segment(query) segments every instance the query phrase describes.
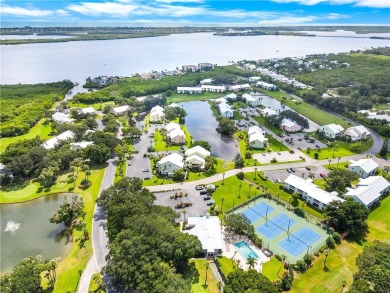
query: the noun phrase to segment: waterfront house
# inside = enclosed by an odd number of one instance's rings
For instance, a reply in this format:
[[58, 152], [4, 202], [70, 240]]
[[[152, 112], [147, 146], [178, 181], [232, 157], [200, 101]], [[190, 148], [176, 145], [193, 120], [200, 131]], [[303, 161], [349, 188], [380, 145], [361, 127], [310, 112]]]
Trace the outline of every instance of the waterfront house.
[[183, 157], [177, 153], [173, 153], [164, 157], [159, 161], [157, 163], [157, 169], [160, 175], [171, 177], [173, 176], [175, 171], [183, 169], [184, 164], [183, 161]]
[[221, 116], [228, 118], [232, 118], [234, 116], [234, 112], [232, 108], [228, 104], [224, 103], [220, 103], [219, 105], [218, 103], [218, 109]]
[[150, 112], [149, 121], [153, 123], [155, 123], [162, 122], [165, 118], [165, 113], [164, 109], [160, 106], [156, 105], [158, 106], [153, 107]]
[[257, 98], [253, 97], [253, 96], [246, 93], [241, 97], [245, 100], [245, 101], [247, 105], [254, 107], [259, 106], [261, 104], [261, 100]]
[[346, 191], [345, 197], [350, 197], [355, 201], [363, 204], [369, 208], [375, 203], [379, 201], [381, 197], [386, 195], [389, 192], [390, 184], [386, 179], [381, 176], [371, 176], [364, 179], [360, 179], [359, 183], [357, 184], [355, 188], [347, 188], [347, 193]]
[[371, 119], [386, 120], [388, 125], [389, 123], [390, 125], [390, 115], [371, 115], [366, 117], [369, 119]]
[[167, 133], [167, 136], [169, 140], [172, 144], [185, 144], [186, 142], [185, 134], [184, 132], [180, 127], [180, 125], [174, 122], [169, 122], [171, 123], [167, 124], [165, 128]]
[[343, 127], [337, 124], [327, 124], [329, 125], [324, 125], [319, 127], [318, 132], [323, 134], [325, 138], [331, 139], [335, 139], [342, 136], [344, 129]]
[[216, 105], [218, 105], [222, 103], [227, 103], [227, 100], [223, 97], [221, 97], [214, 100], [214, 101]]
[[203, 92], [201, 87], [177, 87], [177, 93], [180, 94], [201, 94]]
[[230, 99], [234, 101], [237, 99], [237, 95], [233, 93], [230, 94], [226, 95], [223, 97], [223, 98], [227, 100]]
[[209, 156], [210, 156], [210, 152], [204, 148], [200, 146], [196, 146], [191, 148], [185, 151], [185, 156], [188, 157], [195, 155], [200, 157], [204, 159]]
[[284, 120], [283, 118], [281, 125], [280, 123], [280, 128], [285, 131], [288, 132], [297, 132], [301, 130], [303, 128], [298, 124], [297, 123], [285, 118]]
[[201, 67], [200, 66], [192, 65], [183, 65], [182, 68], [183, 71], [186, 72], [197, 72], [201, 70]]
[[374, 160], [370, 159], [361, 159], [357, 161], [349, 161], [352, 163], [348, 166], [348, 170], [357, 174], [362, 178], [366, 178], [370, 176], [375, 174], [377, 171], [379, 166]]
[[278, 89], [276, 85], [261, 81], [257, 81], [259, 82], [256, 82], [256, 86], [270, 91], [273, 91]]
[[213, 258], [217, 256], [222, 254], [223, 245], [222, 236], [222, 231], [221, 227], [220, 220], [217, 216], [210, 216], [208, 215], [201, 217], [188, 217], [187, 229], [182, 232], [187, 233], [196, 236], [202, 244], [202, 248], [205, 258]]
[[152, 78], [153, 77], [152, 74], [148, 73], [143, 73], [139, 76], [143, 79], [144, 79], [148, 80]]
[[365, 140], [371, 135], [368, 129], [365, 127], [361, 125], [357, 125], [359, 126], [354, 126], [349, 128], [345, 130], [344, 135], [345, 137], [350, 139], [353, 142], [361, 140]]
[[128, 105], [124, 105], [122, 106], [116, 107], [112, 109], [112, 113], [117, 116], [121, 116], [126, 114], [130, 110], [130, 106]]
[[284, 182], [284, 188], [289, 191], [293, 193], [298, 193], [304, 200], [322, 211], [330, 202], [335, 201], [343, 202], [344, 200], [337, 196], [337, 192], [328, 192], [322, 189], [318, 186], [313, 183], [311, 179], [306, 179], [290, 174]]
[[186, 167], [193, 169], [204, 169], [205, 165], [205, 159], [202, 158], [202, 157], [195, 155], [191, 155], [193, 156], [186, 157], [185, 162]]
[[52, 149], [59, 145], [60, 142], [62, 141], [71, 140], [74, 138], [75, 134], [75, 133], [70, 130], [68, 130], [56, 136], [43, 143], [42, 146], [43, 147], [46, 149]]
[[215, 68], [215, 64], [207, 63], [199, 63], [198, 66], [201, 70], [208, 70], [213, 69]]
[[251, 88], [249, 84], [240, 84], [238, 85], [232, 85], [228, 87], [228, 90], [231, 91], [235, 92], [240, 91], [245, 91], [250, 89]]
[[54, 121], [59, 124], [68, 123], [73, 123], [74, 119], [70, 118], [70, 115], [62, 113], [63, 112], [57, 112], [52, 115], [53, 122]]
[[268, 140], [265, 136], [265, 132], [258, 126], [250, 126], [248, 130], [248, 147], [252, 149], [263, 149], [267, 146], [268, 142]]

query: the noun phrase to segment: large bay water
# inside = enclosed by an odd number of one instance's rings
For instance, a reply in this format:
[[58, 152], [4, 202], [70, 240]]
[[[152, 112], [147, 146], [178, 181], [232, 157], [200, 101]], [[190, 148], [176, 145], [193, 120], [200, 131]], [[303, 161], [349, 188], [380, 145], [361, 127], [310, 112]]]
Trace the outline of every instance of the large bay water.
[[238, 153], [237, 143], [234, 138], [221, 135], [216, 130], [218, 123], [208, 103], [201, 101], [192, 101], [190, 102], [185, 102], [180, 104], [187, 113], [185, 124], [194, 140], [204, 140], [209, 142], [211, 146], [211, 156], [229, 160], [234, 158]]
[[58, 257], [64, 257], [69, 251], [72, 243], [68, 243], [66, 237], [61, 236], [64, 226], [50, 223], [49, 219], [54, 212], [58, 210], [60, 203], [64, 201], [66, 194], [53, 194], [38, 199], [23, 203], [11, 204], [4, 204], [0, 205], [1, 231], [0, 229], [1, 246], [0, 273], [4, 273], [9, 271], [21, 260], [26, 257], [40, 255], [46, 258], [52, 259]]
[[[1, 65], [1, 84], [8, 84], [48, 82], [66, 79], [83, 83], [88, 76], [108, 75], [129, 76], [136, 73], [149, 72], [153, 70], [171, 70], [186, 64], [196, 64], [200, 62], [209, 62], [224, 66], [230, 61], [236, 61], [246, 59], [258, 59], [278, 57], [288, 57], [319, 53], [336, 53], [359, 49], [367, 49], [371, 47], [390, 46], [390, 40], [384, 40], [343, 38], [324, 38], [289, 36], [239, 36], [235, 37], [219, 36], [214, 36], [210, 33], [199, 33], [195, 34], [182, 34], [159, 37], [101, 41], [87, 41], [17, 45], [1, 45], [2, 60]], [[337, 35], [337, 31], [331, 33]]]

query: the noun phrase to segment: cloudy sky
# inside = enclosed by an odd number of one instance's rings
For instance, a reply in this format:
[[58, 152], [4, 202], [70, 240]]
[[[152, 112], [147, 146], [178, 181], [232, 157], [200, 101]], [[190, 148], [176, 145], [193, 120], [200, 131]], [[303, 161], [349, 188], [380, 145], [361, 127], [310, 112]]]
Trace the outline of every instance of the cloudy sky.
[[112, 22], [120, 24], [149, 25], [157, 24], [198, 25], [208, 24], [249, 25], [269, 26], [284, 25], [343, 24], [347, 25], [360, 24], [369, 24], [390, 25], [390, 0], [252, 0], [242, 1], [220, 0], [109, 0], [106, 1], [90, 0], [79, 1], [75, 0], [62, 1], [60, 0], [16, 1], [0, 0], [0, 8], [1, 20], [3, 24], [7, 22], [18, 23], [30, 22], [53, 23], [65, 22], [71, 24], [86, 22], [92, 23], [97, 22]]

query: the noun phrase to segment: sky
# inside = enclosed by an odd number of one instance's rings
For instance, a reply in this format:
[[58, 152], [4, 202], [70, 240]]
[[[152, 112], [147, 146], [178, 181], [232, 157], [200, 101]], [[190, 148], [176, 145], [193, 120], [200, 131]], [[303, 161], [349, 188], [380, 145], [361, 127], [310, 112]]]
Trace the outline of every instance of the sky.
[[93, 0], [73, 0], [63, 1], [59, 0], [17, 1], [0, 0], [1, 27], [8, 27], [7, 23], [13, 26], [26, 24], [47, 25], [61, 23], [72, 25], [80, 25], [88, 23], [114, 23], [119, 26], [124, 25], [138, 25], [142, 26], [165, 25], [217, 25], [224, 26], [228, 25], [249, 26], [322, 25], [390, 25], [390, 0], [252, 0], [246, 1], [214, 0], [110, 0], [103, 1]]

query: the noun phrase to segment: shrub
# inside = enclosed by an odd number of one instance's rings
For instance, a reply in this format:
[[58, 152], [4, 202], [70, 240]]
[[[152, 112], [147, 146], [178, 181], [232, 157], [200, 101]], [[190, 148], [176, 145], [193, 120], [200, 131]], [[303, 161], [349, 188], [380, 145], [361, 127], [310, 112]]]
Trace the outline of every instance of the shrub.
[[335, 241], [332, 237], [328, 237], [326, 241], [326, 245], [330, 248], [334, 248], [335, 246]]
[[300, 208], [295, 208], [294, 211], [295, 214], [300, 217], [305, 218], [305, 212]]
[[335, 242], [335, 243], [339, 244], [341, 241], [341, 235], [339, 233], [335, 232], [334, 232], [332, 236], [332, 237]]
[[315, 153], [314, 154], [314, 158], [317, 159], [319, 158], [319, 153], [317, 152]]
[[275, 254], [275, 258], [279, 260], [280, 261], [282, 261], [283, 258], [281, 258], [283, 257], [277, 254]]
[[276, 158], [274, 158], [269, 162], [273, 163], [277, 163], [278, 162]]
[[242, 172], [240, 172], [236, 174], [237, 178], [241, 180], [245, 179], [244, 178], [244, 173]]
[[298, 260], [294, 266], [294, 269], [299, 272], [301, 273], [305, 272], [307, 268], [306, 264], [303, 260], [299, 260], [299, 262]]

